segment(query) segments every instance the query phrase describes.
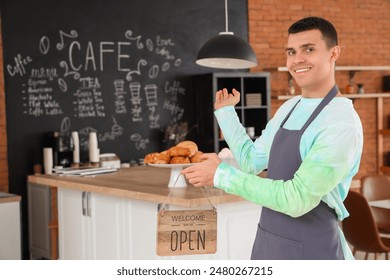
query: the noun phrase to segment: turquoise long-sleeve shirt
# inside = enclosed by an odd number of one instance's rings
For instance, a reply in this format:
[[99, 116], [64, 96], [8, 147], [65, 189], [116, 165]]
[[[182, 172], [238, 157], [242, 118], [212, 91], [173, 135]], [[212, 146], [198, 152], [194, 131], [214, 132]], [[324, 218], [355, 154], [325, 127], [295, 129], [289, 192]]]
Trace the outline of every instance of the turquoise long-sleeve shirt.
[[[292, 179], [287, 181], [264, 178], [257, 176], [261, 171], [267, 168], [270, 151], [274, 136], [285, 117], [300, 98], [301, 100], [284, 125], [285, 129], [296, 130], [301, 128], [321, 101], [323, 98], [303, 98], [296, 96], [283, 104], [269, 122], [259, 138], [254, 143], [246, 133], [245, 128], [241, 125], [233, 106], [227, 106], [215, 111], [215, 115], [227, 143], [239, 165], [241, 171], [225, 163], [221, 163], [218, 167], [214, 177], [214, 186], [232, 194], [238, 195], [255, 203], [294, 217], [298, 217], [308, 212], [317, 206], [322, 199], [330, 208], [334, 209], [340, 221], [349, 215], [343, 203], [348, 192], [353, 176], [358, 172], [363, 146], [363, 135], [361, 121], [353, 107], [351, 100], [343, 97], [335, 97], [321, 112], [305, 131], [302, 137], [300, 145], [300, 154], [303, 162]], [[341, 232], [342, 239], [345, 246], [345, 240]]]

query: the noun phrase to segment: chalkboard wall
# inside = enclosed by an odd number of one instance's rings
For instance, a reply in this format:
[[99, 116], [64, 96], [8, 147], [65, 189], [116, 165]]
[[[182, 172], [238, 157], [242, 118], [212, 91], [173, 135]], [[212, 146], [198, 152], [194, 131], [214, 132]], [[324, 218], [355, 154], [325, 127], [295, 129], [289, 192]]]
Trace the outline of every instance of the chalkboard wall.
[[[33, 164], [42, 163], [42, 149], [47, 143], [48, 133], [58, 131], [66, 135], [78, 130], [82, 152], [86, 151], [89, 132], [94, 131], [98, 134], [100, 153], [116, 153], [123, 162], [137, 161], [147, 153], [165, 148], [167, 144], [166, 129], [180, 126], [188, 129], [187, 138], [196, 138], [196, 113], [202, 106], [196, 102], [196, 94], [191, 89], [191, 75], [213, 71], [195, 64], [196, 55], [203, 43], [225, 29], [224, 0], [91, 0], [2, 0], [1, 7], [6, 102], [10, 192], [22, 194], [24, 211], [26, 207], [26, 176], [32, 173]], [[247, 0], [229, 0], [229, 30], [247, 40]], [[25, 237], [24, 248], [26, 252], [27, 241]], [[24, 229], [26, 235], [27, 225]]]

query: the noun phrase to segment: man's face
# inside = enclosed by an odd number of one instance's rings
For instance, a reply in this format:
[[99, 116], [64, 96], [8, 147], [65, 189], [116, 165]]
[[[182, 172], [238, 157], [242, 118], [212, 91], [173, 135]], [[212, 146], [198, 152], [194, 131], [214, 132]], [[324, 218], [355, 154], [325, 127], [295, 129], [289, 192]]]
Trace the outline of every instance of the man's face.
[[334, 63], [338, 56], [338, 53], [334, 51], [336, 47], [328, 49], [320, 31], [318, 30], [311, 30], [289, 35], [286, 50], [287, 61], [286, 62], [288, 70], [299, 86], [304, 90], [315, 91], [327, 86], [334, 78]]

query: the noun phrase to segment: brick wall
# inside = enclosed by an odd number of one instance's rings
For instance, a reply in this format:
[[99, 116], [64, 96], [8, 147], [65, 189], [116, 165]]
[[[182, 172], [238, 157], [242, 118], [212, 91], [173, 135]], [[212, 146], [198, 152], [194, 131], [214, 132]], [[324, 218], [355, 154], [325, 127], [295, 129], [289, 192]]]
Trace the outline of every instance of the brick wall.
[[[337, 65], [390, 65], [390, 22], [388, 18], [390, 14], [390, 0], [330, 0], [326, 1], [316, 0], [309, 1], [297, 0], [248, 0], [249, 12], [249, 40], [255, 50], [260, 63], [254, 71], [261, 71], [265, 69], [285, 65], [284, 49], [287, 37], [287, 30], [291, 23], [305, 16], [320, 16], [329, 19], [337, 28], [339, 35], [339, 43], [343, 51]], [[376, 147], [377, 142], [376, 127], [376, 99], [364, 99], [362, 100], [355, 100], [354, 104], [363, 122], [365, 144], [360, 171], [357, 176], [358, 178], [367, 173], [375, 173], [377, 169]], [[8, 190], [7, 142], [6, 138], [5, 103], [1, 39], [0, 35], [0, 191]], [[381, 77], [386, 74], [390, 75], [390, 71], [382, 72], [369, 71], [371, 72], [358, 72], [355, 76], [355, 82], [364, 83], [366, 93], [381, 92]], [[287, 85], [287, 73], [273, 71], [271, 83], [273, 96], [285, 94]], [[342, 90], [348, 84], [348, 72], [337, 72], [337, 83]], [[386, 99], [384, 109], [384, 122], [387, 127], [390, 114], [390, 100]], [[273, 113], [283, 102], [273, 99], [272, 104]], [[385, 150], [390, 151], [390, 138], [385, 143]]]
[[[338, 65], [353, 66], [390, 66], [390, 22], [388, 18], [390, 14], [390, 0], [330, 0], [326, 1], [316, 0], [309, 1], [295, 0], [248, 0], [249, 12], [249, 41], [254, 48], [260, 63], [258, 67], [251, 71], [262, 71], [268, 68], [274, 68], [278, 66], [285, 66], [284, 48], [287, 41], [287, 28], [294, 22], [306, 16], [319, 16], [330, 20], [336, 27], [339, 37], [339, 44], [342, 50]], [[354, 105], [363, 123], [365, 145], [362, 158], [361, 167], [356, 179], [368, 173], [375, 173], [377, 169], [377, 132], [376, 99], [355, 99]], [[390, 71], [362, 71], [355, 74], [355, 82], [364, 84], [365, 92], [369, 93], [382, 92], [382, 75], [390, 75]], [[287, 88], [287, 73], [271, 71], [271, 89], [273, 97], [286, 94]], [[349, 77], [348, 71], [338, 71], [335, 78], [342, 92], [348, 83]], [[384, 112], [384, 124], [387, 125], [390, 114], [390, 99], [385, 99]], [[284, 102], [272, 99], [272, 113]], [[384, 142], [385, 151], [390, 151], [390, 138]]]

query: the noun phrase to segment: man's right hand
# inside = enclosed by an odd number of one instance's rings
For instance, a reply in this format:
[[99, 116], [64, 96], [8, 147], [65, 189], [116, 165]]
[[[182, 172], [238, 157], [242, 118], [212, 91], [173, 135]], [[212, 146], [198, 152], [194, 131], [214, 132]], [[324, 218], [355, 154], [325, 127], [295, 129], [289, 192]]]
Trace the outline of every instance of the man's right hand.
[[216, 100], [214, 104], [215, 111], [223, 107], [228, 106], [234, 106], [239, 103], [240, 99], [240, 92], [235, 89], [232, 90], [232, 93], [228, 93], [227, 89], [225, 88], [222, 90], [220, 90], [216, 92]]

